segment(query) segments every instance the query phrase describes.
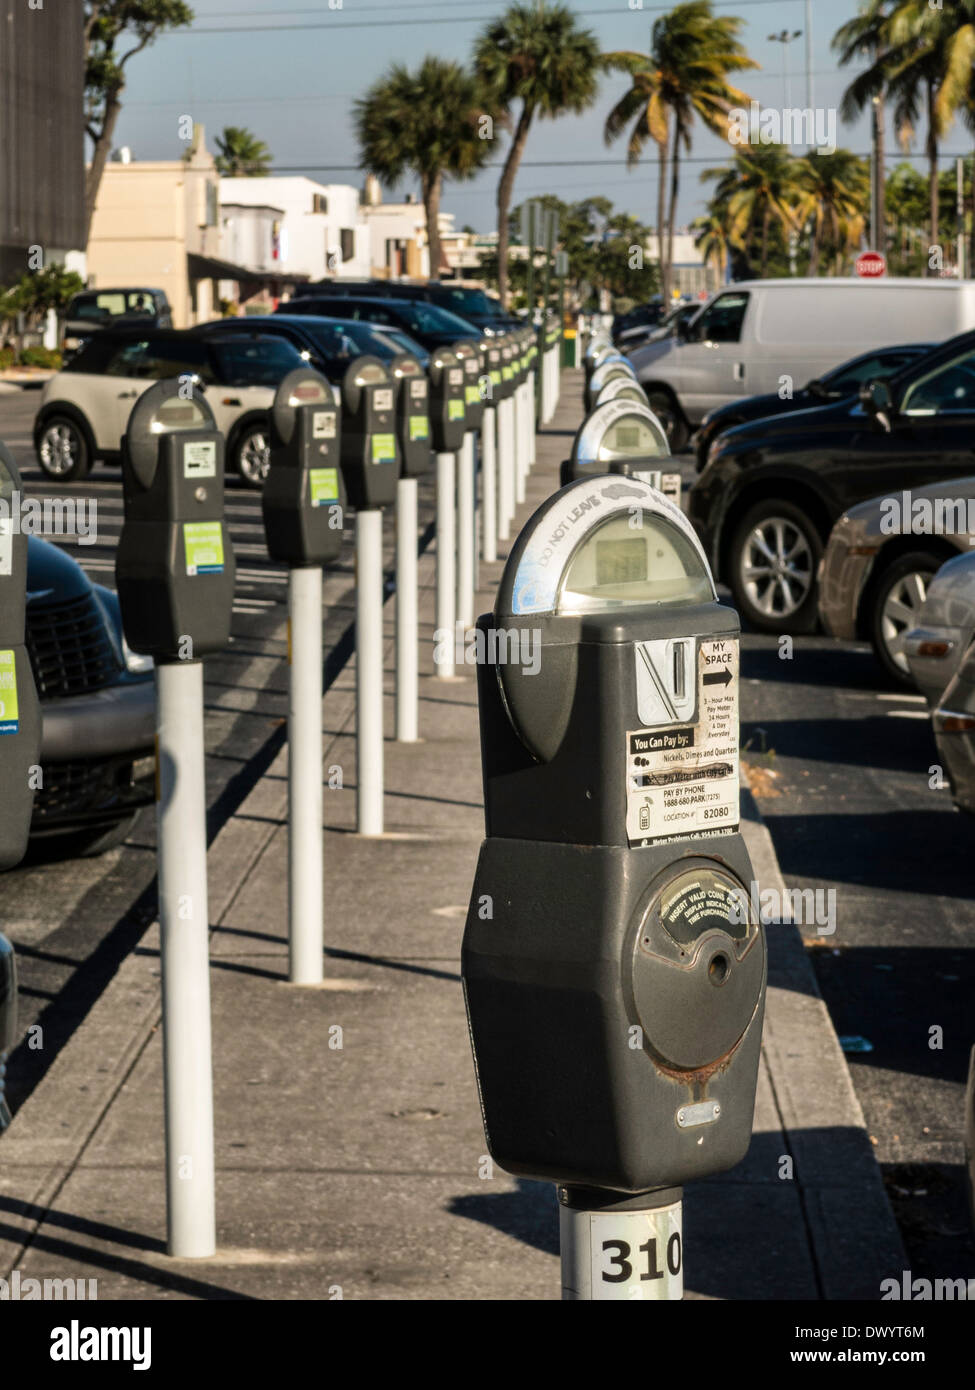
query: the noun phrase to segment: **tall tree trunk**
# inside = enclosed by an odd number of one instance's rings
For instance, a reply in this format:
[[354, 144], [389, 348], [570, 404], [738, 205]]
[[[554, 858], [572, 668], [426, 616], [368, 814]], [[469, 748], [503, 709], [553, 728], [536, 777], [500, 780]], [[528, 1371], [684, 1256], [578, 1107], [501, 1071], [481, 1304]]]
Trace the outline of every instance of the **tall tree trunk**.
[[425, 212], [430, 265], [430, 279], [440, 279], [441, 241], [439, 226], [439, 217], [443, 178], [442, 172], [438, 170], [436, 174], [423, 176], [421, 182], [421, 193]]
[[107, 96], [103, 121], [98, 138], [93, 141], [94, 146], [92, 161], [86, 173], [86, 220], [85, 239], [86, 245], [90, 238], [92, 223], [100, 185], [112, 146], [114, 133], [121, 107], [121, 87]]
[[[929, 179], [930, 231], [929, 244], [932, 249], [938, 245], [939, 231], [938, 147], [938, 141], [934, 124], [934, 85], [929, 82], [927, 88], [928, 104], [928, 129], [926, 143], [926, 150], [929, 168]], [[930, 263], [930, 249], [928, 259]]]
[[770, 215], [768, 207], [766, 206], [763, 214], [762, 235], [761, 278], [765, 279], [767, 274], [769, 231]]
[[667, 162], [668, 150], [666, 142], [658, 145], [658, 209], [657, 224], [658, 258], [662, 301], [666, 312], [670, 302], [670, 275], [666, 252], [667, 202]]
[[883, 96], [880, 96], [874, 109], [875, 115], [875, 182], [876, 191], [875, 198], [876, 213], [875, 250], [886, 255], [885, 160], [885, 112]]
[[675, 125], [671, 157], [671, 181], [670, 204], [667, 229], [667, 254], [668, 276], [669, 281], [673, 278], [673, 255], [676, 208], [679, 190], [679, 160], [680, 124], [675, 115]]
[[819, 267], [821, 250], [820, 239], [820, 226], [818, 218], [814, 215], [811, 220], [812, 224], [811, 249], [808, 270], [808, 277], [817, 277]]
[[506, 311], [508, 307], [508, 280], [509, 212], [515, 179], [527, 139], [535, 108], [526, 102], [523, 106], [499, 182], [497, 196], [498, 228], [498, 288], [502, 306]]

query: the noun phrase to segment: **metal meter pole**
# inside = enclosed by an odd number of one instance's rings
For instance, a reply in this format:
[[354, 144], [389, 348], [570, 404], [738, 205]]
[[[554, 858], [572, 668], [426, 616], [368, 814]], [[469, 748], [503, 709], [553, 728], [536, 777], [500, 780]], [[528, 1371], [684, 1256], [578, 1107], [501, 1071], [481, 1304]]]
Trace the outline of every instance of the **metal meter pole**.
[[443, 659], [437, 663], [436, 676], [446, 679], [455, 675], [454, 642], [456, 612], [455, 499], [455, 480], [456, 466], [454, 454], [445, 452], [436, 454], [437, 497], [436, 502], [436, 631], [447, 634], [447, 649]]
[[288, 584], [289, 621], [288, 784], [289, 838], [289, 980], [295, 984], [320, 984], [323, 978], [324, 926], [322, 742], [323, 738], [322, 697], [323, 642], [322, 637], [322, 569], [317, 564], [290, 568]]
[[157, 708], [158, 881], [162, 982], [168, 1254], [182, 1259], [212, 1256], [216, 1248], [212, 1072], [209, 971], [206, 811], [202, 665], [200, 661], [158, 661], [155, 668]]
[[499, 539], [506, 542], [510, 537], [510, 525], [515, 511], [514, 490], [512, 434], [512, 402], [511, 397], [499, 400], [497, 429], [498, 489]]
[[498, 515], [497, 486], [497, 453], [496, 448], [497, 426], [497, 409], [490, 405], [484, 412], [481, 441], [481, 458], [483, 486], [482, 513], [483, 518], [482, 543], [482, 556], [485, 564], [497, 561]]
[[635, 1195], [586, 1188], [559, 1187], [562, 1301], [680, 1301], [683, 1297], [682, 1228], [682, 1191], [679, 1187]]
[[397, 483], [396, 522], [396, 740], [402, 742], [417, 742], [418, 734], [418, 490], [416, 478], [400, 478]]
[[382, 512], [380, 508], [365, 508], [356, 513], [356, 669], [357, 827], [359, 835], [380, 835], [383, 831], [383, 798], [384, 776], [383, 721], [382, 607], [383, 601], [382, 548]]
[[473, 625], [474, 617], [474, 497], [475, 488], [473, 432], [468, 430], [464, 435], [457, 467], [457, 585], [456, 620], [463, 625], [465, 631]]

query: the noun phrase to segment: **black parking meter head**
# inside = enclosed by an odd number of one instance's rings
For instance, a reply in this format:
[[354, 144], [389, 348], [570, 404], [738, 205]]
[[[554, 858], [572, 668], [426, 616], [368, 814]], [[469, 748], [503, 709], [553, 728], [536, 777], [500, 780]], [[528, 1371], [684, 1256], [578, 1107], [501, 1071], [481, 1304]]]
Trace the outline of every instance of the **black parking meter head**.
[[454, 344], [453, 350], [462, 363], [464, 374], [465, 426], [467, 432], [480, 430], [483, 417], [484, 407], [480, 384], [482, 369], [480, 343], [476, 340], [461, 340]]
[[485, 355], [486, 359], [485, 373], [488, 385], [486, 396], [485, 405], [489, 407], [495, 405], [502, 397], [502, 344], [496, 340], [488, 344]]
[[379, 508], [395, 501], [396, 485], [400, 472], [400, 459], [397, 436], [397, 395], [400, 383], [392, 374], [387, 364], [376, 357], [364, 355], [352, 360], [343, 377], [341, 385], [342, 413], [342, 468], [348, 500], [358, 510]]
[[26, 852], [39, 762], [41, 716], [31, 663], [25, 640], [28, 535], [21, 529], [21, 479], [12, 455], [4, 443], [0, 443], [0, 784], [4, 790], [0, 806], [0, 869], [7, 869], [20, 862]]
[[502, 375], [501, 392], [501, 398], [506, 400], [512, 398], [516, 390], [517, 362], [518, 348], [514, 342], [507, 340], [502, 344], [501, 359], [501, 371]]
[[636, 478], [600, 475], [571, 485], [545, 502], [519, 535], [505, 566], [494, 611], [477, 622], [478, 690], [486, 825], [464, 937], [462, 968], [476, 1073], [490, 1152], [501, 1167], [526, 1177], [634, 1194], [685, 1183], [735, 1166], [749, 1146], [757, 1076], [766, 978], [764, 937], [752, 903], [752, 869], [738, 830], [738, 620], [734, 611], [718, 603], [704, 551], [686, 517], [657, 491]]
[[224, 649], [229, 644], [235, 576], [234, 556], [224, 518], [224, 443], [199, 381], [186, 377], [158, 381], [139, 398], [131, 413], [122, 443], [123, 490], [125, 518], [116, 556], [116, 580], [125, 635], [131, 649], [161, 661], [192, 660]]
[[444, 348], [434, 352], [428, 371], [430, 382], [430, 415], [434, 451], [438, 453], [455, 453], [461, 448], [466, 430], [465, 375], [463, 363], [452, 349]]
[[262, 510], [269, 557], [295, 567], [318, 566], [336, 559], [341, 549], [346, 498], [341, 468], [341, 407], [330, 383], [310, 367], [293, 370], [278, 385], [271, 411], [270, 466], [262, 493]]
[[396, 407], [398, 440], [400, 456], [401, 478], [414, 478], [428, 474], [433, 464], [429, 382], [421, 364], [412, 354], [402, 353], [393, 358], [389, 364], [391, 372], [398, 383]]
[[609, 471], [613, 460], [640, 461], [649, 469], [660, 468], [658, 460], [671, 456], [665, 428], [645, 404], [625, 398], [608, 401], [587, 416], [577, 431], [569, 458], [560, 465], [560, 485], [564, 486], [580, 478]]

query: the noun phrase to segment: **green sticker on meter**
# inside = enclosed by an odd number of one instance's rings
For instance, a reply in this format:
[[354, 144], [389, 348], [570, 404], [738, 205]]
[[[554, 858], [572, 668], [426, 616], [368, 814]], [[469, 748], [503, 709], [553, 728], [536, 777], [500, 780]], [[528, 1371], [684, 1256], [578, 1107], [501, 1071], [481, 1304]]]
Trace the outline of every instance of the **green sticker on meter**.
[[466, 403], [469, 405], [474, 404], [478, 404], [480, 400], [480, 393], [478, 385], [474, 384], [467, 384], [465, 392]]
[[309, 469], [310, 500], [312, 508], [337, 502], [339, 498], [338, 481], [338, 470], [334, 468]]
[[0, 651], [0, 735], [15, 734], [19, 731], [19, 714], [16, 675], [16, 653], [12, 650]]
[[452, 399], [448, 401], [448, 421], [461, 420], [465, 419], [466, 410], [464, 401], [460, 400]]
[[376, 464], [396, 461], [396, 451], [395, 438], [393, 434], [374, 434], [372, 438], [372, 446], [371, 463]]
[[510, 380], [513, 374], [509, 364], [502, 367], [502, 375], [504, 380]]
[[411, 415], [409, 418], [409, 437], [410, 441], [419, 440], [426, 440], [429, 436], [429, 421], [427, 415]]
[[491, 382], [496, 385], [501, 383], [502, 379], [502, 374], [500, 370], [492, 370], [490, 373]]
[[186, 561], [186, 572], [188, 576], [196, 576], [209, 573], [222, 573], [224, 569], [224, 551], [222, 526], [220, 522], [183, 523], [184, 542]]

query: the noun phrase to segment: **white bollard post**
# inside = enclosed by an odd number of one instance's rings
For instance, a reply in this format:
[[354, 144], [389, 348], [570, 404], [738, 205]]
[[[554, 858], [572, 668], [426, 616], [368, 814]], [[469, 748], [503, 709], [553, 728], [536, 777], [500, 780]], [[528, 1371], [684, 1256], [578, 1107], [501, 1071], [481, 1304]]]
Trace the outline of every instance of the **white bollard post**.
[[[682, 1225], [681, 1189], [660, 1192], [658, 1205], [650, 1205], [659, 1194], [647, 1193], [629, 1197], [621, 1193], [600, 1193], [559, 1187], [562, 1299], [569, 1301], [680, 1301], [683, 1297]], [[618, 1258], [626, 1246], [630, 1252], [624, 1261]]]
[[527, 463], [525, 445], [526, 396], [523, 384], [520, 384], [515, 393], [513, 401], [514, 408], [513, 413], [514, 424], [513, 428], [515, 469], [515, 498], [517, 506], [523, 504], [526, 496]]
[[497, 484], [497, 453], [496, 449], [497, 427], [497, 409], [493, 406], [487, 406], [484, 411], [481, 440], [482, 504], [482, 558], [485, 563], [494, 563], [497, 559], [498, 519]]
[[356, 515], [356, 739], [357, 761], [357, 831], [363, 835], [381, 835], [384, 823], [383, 806], [384, 782], [382, 618], [383, 596], [382, 547], [382, 511], [378, 508], [359, 510]]
[[323, 640], [322, 635], [322, 568], [313, 566], [290, 568], [288, 581], [289, 627], [288, 781], [289, 836], [288, 845], [289, 897], [289, 979], [293, 984], [314, 985], [323, 981], [324, 922], [323, 854], [322, 715]]
[[456, 619], [465, 631], [473, 625], [474, 617], [474, 466], [473, 433], [466, 431], [458, 460], [457, 479], [457, 584]]
[[441, 659], [436, 662], [436, 676], [443, 679], [450, 678], [455, 674], [454, 652], [456, 607], [455, 526], [455, 456], [451, 453], [438, 453], [436, 457], [437, 498], [436, 503], [436, 630], [440, 635]]
[[416, 478], [400, 478], [397, 483], [396, 524], [396, 740], [400, 742], [417, 742], [418, 737], [418, 487]]
[[501, 541], [507, 541], [510, 537], [510, 524], [515, 511], [514, 498], [514, 488], [511, 453], [511, 433], [510, 429], [511, 409], [511, 399], [504, 399], [498, 402], [497, 433], [498, 507], [498, 536]]
[[200, 661], [157, 662], [155, 672], [157, 696], [158, 880], [162, 986], [168, 1253], [176, 1258], [202, 1258], [214, 1255], [216, 1247], [211, 1029], [210, 1013], [203, 670]]

